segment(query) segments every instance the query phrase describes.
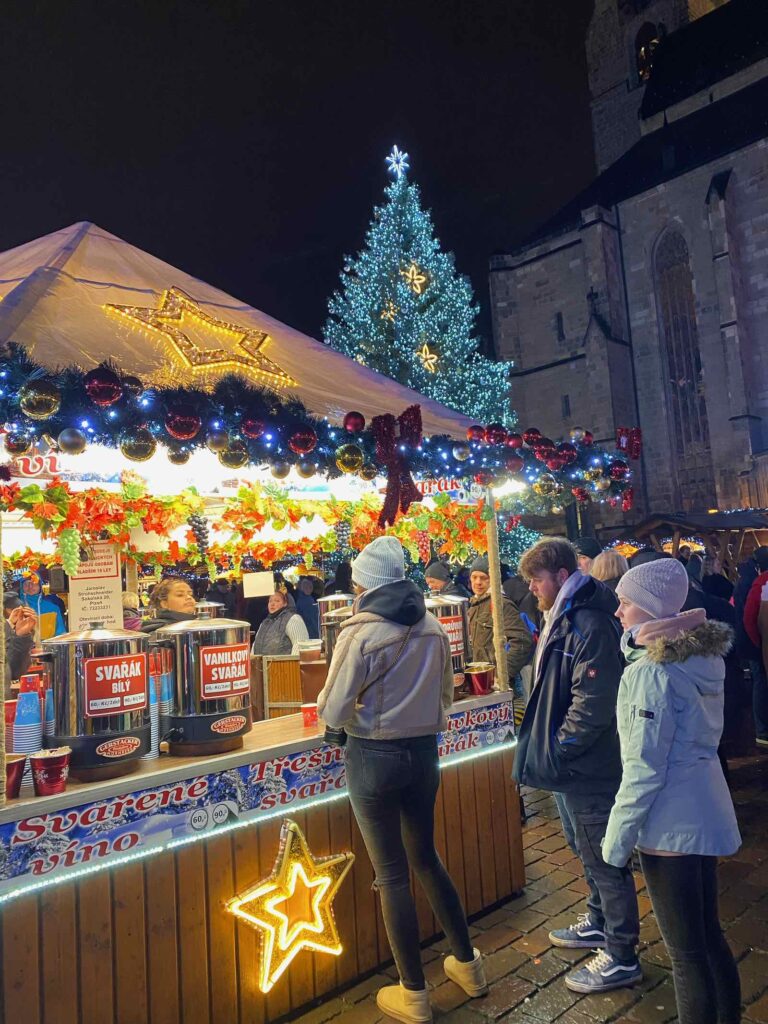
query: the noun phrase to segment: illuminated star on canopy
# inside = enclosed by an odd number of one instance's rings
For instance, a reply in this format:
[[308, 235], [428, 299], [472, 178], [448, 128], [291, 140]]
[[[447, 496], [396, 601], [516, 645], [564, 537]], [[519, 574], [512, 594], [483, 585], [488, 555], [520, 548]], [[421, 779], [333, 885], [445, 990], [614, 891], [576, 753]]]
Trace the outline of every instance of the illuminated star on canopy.
[[[170, 355], [185, 368], [202, 377], [210, 376], [215, 373], [240, 373], [254, 383], [275, 390], [295, 386], [297, 382], [261, 351], [271, 337], [266, 332], [244, 327], [219, 318], [203, 310], [197, 302], [180, 289], [172, 287], [164, 292], [158, 308], [107, 304], [105, 308], [108, 314], [121, 317], [161, 335], [169, 343]], [[209, 333], [219, 347], [201, 348], [190, 334], [190, 328], [200, 335]], [[229, 347], [221, 347], [221, 341], [229, 341]]]
[[412, 291], [416, 294], [420, 295], [424, 290], [428, 282], [428, 277], [424, 272], [416, 263], [412, 263], [409, 267], [401, 270], [401, 274]]
[[[280, 847], [272, 874], [242, 895], [228, 902], [226, 909], [256, 928], [261, 933], [261, 951], [259, 969], [259, 987], [264, 994], [270, 991], [301, 950], [340, 955], [342, 948], [332, 908], [333, 901], [354, 860], [354, 854], [348, 852], [321, 858], [314, 857], [300, 828], [296, 823], [286, 819], [282, 825]], [[295, 909], [296, 896], [304, 898], [304, 909], [300, 912]]]
[[430, 350], [428, 343], [425, 342], [421, 348], [417, 350], [417, 354], [420, 359], [425, 370], [431, 373], [437, 373], [438, 355]]
[[394, 144], [391, 154], [386, 157], [386, 161], [389, 173], [399, 180], [409, 170], [408, 153], [399, 150], [398, 146]]

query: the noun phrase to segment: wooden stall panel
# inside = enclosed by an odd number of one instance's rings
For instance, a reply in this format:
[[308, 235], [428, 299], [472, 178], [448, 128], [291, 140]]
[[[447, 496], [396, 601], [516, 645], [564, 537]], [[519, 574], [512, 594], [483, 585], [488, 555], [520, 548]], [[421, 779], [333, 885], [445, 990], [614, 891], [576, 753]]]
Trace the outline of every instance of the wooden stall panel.
[[40, 900], [40, 920], [42, 931], [43, 992], [43, 1018], [46, 1022], [55, 1020], [59, 1024], [78, 1024], [80, 1017], [78, 1001], [78, 958], [76, 894], [74, 885], [60, 885], [43, 894]]
[[146, 909], [147, 942], [149, 953], [147, 965], [149, 985], [150, 1024], [181, 1024], [181, 1011], [179, 989], [179, 936], [177, 930], [177, 903], [175, 863], [172, 854], [148, 858], [144, 866], [144, 877], [147, 902]]
[[123, 865], [111, 874], [113, 910], [113, 938], [115, 993], [115, 1016], [118, 1024], [146, 1024], [148, 1017], [148, 991], [146, 925], [145, 913], [146, 899], [144, 884], [143, 865], [135, 863]]
[[43, 967], [39, 938], [39, 902], [36, 895], [16, 900], [5, 907], [0, 915], [3, 934], [3, 950], [2, 995], [6, 1024], [15, 1024], [22, 1021], [26, 1024], [38, 1024], [42, 1021], [41, 990]]
[[229, 833], [212, 838], [204, 844], [206, 859], [206, 875], [208, 914], [208, 966], [210, 977], [211, 1021], [236, 1021], [238, 1012], [238, 995], [235, 917], [226, 910], [226, 902], [234, 895], [234, 875], [232, 857], [232, 840]]
[[[255, 929], [238, 920], [236, 926], [238, 995], [239, 1007], [239, 1024], [263, 1024], [266, 1018], [266, 1001], [258, 986], [258, 969], [259, 937]], [[244, 892], [261, 880], [258, 835], [255, 829], [243, 829], [235, 832], [233, 841], [234, 895]]]
[[179, 939], [179, 978], [181, 998], [182, 1018], [184, 1024], [209, 1024], [209, 988], [207, 934], [207, 894], [205, 884], [205, 853], [201, 843], [185, 847], [181, 847], [176, 854], [177, 915]]
[[[95, 1023], [114, 1024], [114, 979], [112, 937], [113, 933], [111, 883], [109, 873], [101, 872], [84, 879], [74, 887], [77, 891], [79, 939], [78, 951], [79, 965], [81, 1012], [83, 1024]], [[161, 1020], [160, 1024], [172, 1024]]]

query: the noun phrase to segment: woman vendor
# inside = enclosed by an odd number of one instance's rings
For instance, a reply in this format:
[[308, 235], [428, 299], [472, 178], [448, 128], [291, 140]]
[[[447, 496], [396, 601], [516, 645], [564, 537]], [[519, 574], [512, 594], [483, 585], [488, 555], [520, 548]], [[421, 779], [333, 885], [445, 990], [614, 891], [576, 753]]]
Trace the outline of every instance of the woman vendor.
[[150, 600], [150, 611], [153, 617], [141, 625], [142, 632], [153, 632], [163, 626], [176, 622], [186, 621], [195, 618], [196, 602], [192, 588], [183, 580], [175, 578], [165, 578], [156, 585], [152, 592]]
[[267, 618], [261, 623], [255, 637], [251, 654], [262, 656], [267, 655], [288, 655], [298, 653], [298, 643], [310, 639], [303, 619], [297, 612], [287, 593], [279, 590], [269, 597]]

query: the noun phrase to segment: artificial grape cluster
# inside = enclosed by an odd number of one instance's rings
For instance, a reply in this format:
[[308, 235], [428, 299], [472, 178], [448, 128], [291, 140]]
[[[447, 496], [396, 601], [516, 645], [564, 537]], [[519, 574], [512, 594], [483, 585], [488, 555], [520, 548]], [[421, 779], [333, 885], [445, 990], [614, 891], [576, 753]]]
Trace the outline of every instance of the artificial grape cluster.
[[76, 574], [79, 568], [81, 560], [80, 550], [81, 548], [81, 535], [79, 530], [74, 527], [64, 528], [59, 536], [59, 549], [63, 568], [67, 575], [72, 576]]
[[428, 532], [420, 529], [417, 534], [417, 540], [419, 556], [424, 563], [429, 563], [431, 556], [431, 551], [430, 540]]
[[351, 524], [347, 521], [341, 521], [335, 525], [334, 529], [337, 541], [337, 549], [340, 551], [345, 551], [349, 548], [351, 535]]
[[197, 514], [189, 515], [189, 517], [187, 521], [195, 537], [196, 544], [201, 555], [203, 555], [207, 552], [209, 540], [209, 530], [208, 523], [205, 517]]

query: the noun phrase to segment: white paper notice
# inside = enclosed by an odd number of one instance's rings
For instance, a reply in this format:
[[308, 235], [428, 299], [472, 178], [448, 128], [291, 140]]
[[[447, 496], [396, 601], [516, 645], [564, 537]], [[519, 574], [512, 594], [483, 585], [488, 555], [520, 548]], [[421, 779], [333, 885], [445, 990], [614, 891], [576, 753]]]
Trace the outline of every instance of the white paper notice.
[[98, 542], [90, 550], [90, 558], [81, 562], [77, 575], [69, 578], [69, 630], [74, 631], [87, 629], [92, 622], [99, 622], [110, 628], [123, 628], [122, 589], [120, 567], [120, 554], [117, 546], [108, 542]]
[[274, 574], [270, 571], [262, 572], [244, 573], [242, 577], [243, 591], [245, 598], [252, 598], [264, 596], [268, 596], [275, 592]]

